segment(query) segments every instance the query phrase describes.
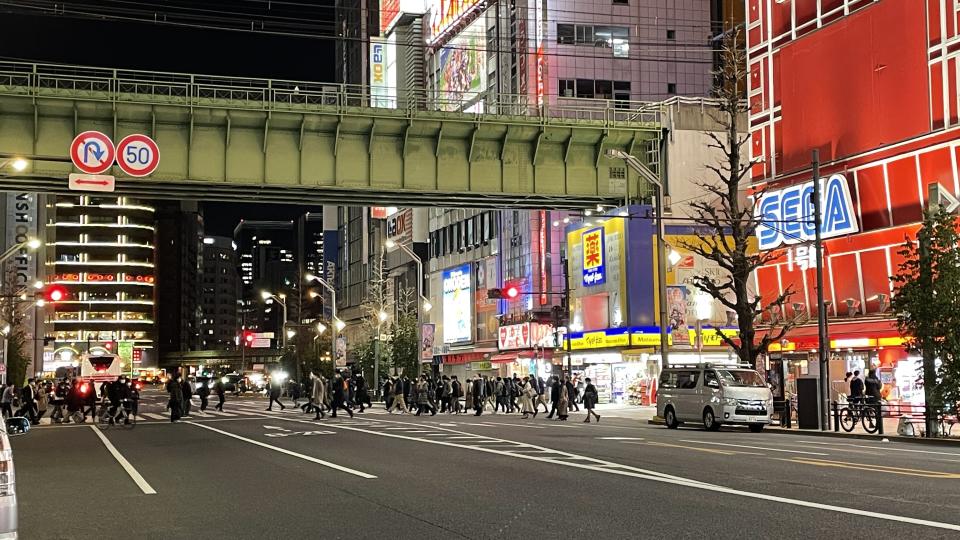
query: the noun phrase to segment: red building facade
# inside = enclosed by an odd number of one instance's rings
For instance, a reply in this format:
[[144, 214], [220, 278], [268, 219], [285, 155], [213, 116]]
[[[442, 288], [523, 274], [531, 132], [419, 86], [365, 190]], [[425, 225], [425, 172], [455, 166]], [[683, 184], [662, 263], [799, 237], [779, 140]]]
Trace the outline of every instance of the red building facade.
[[[890, 280], [900, 263], [899, 249], [919, 228], [929, 183], [939, 183], [952, 194], [960, 192], [958, 165], [960, 155], [960, 104], [958, 62], [960, 55], [960, 3], [953, 0], [746, 0], [751, 149], [753, 182], [775, 190], [811, 180], [811, 153], [819, 149], [822, 177], [841, 175], [847, 184], [858, 231], [824, 240], [824, 295], [830, 303], [831, 379], [837, 380], [837, 370], [879, 366], [890, 398], [909, 399], [905, 378], [915, 372], [901, 344], [888, 304], [893, 291]], [[801, 311], [816, 315], [815, 267], [798, 263], [797, 245], [780, 247], [784, 255], [756, 273], [756, 288], [767, 299], [789, 288], [796, 291], [781, 316], [790, 317]], [[794, 330], [783, 347], [786, 352], [817, 348], [815, 319], [813, 324]]]

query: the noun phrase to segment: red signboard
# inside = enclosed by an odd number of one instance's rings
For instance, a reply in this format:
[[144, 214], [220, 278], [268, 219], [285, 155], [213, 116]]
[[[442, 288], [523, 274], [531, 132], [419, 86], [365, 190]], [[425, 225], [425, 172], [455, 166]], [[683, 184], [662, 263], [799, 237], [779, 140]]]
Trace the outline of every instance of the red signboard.
[[116, 281], [117, 277], [115, 274], [86, 273], [86, 282], [111, 282]]
[[400, 11], [400, 0], [380, 0], [380, 34], [381, 36], [385, 35], [387, 29], [396, 19], [399, 15]]

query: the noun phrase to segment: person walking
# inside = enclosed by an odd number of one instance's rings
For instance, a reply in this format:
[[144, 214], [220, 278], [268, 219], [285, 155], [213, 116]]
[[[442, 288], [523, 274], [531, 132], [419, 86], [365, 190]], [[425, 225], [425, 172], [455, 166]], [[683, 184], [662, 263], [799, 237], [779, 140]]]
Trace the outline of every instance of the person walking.
[[34, 385], [34, 379], [30, 378], [27, 383], [21, 390], [20, 396], [21, 398], [21, 405], [17, 413], [17, 416], [25, 416], [30, 420], [31, 424], [37, 425], [36, 416], [36, 391]]
[[352, 419], [354, 415], [353, 412], [346, 404], [346, 400], [349, 395], [349, 391], [347, 387], [348, 383], [346, 379], [342, 378], [338, 372], [333, 381], [333, 389], [331, 409], [331, 418], [337, 418], [337, 409], [344, 409]]
[[171, 422], [178, 422], [182, 416], [183, 398], [182, 387], [179, 372], [167, 383], [166, 389], [169, 396], [168, 406], [170, 410], [171, 418]]
[[570, 395], [565, 380], [561, 385], [560, 390], [560, 394], [557, 406], [558, 420], [565, 421], [568, 419], [568, 415], [570, 400]]
[[324, 404], [326, 401], [326, 382], [321, 374], [312, 373], [311, 402], [312, 406], [316, 409], [314, 420], [319, 420], [325, 418], [325, 414], [323, 410]]
[[372, 404], [364, 377], [359, 373], [355, 378], [355, 385], [356, 389], [355, 394], [356, 403], [359, 408], [359, 412], [363, 413], [365, 409], [364, 405], [369, 408], [372, 408]]
[[392, 380], [387, 376], [381, 386], [382, 391], [382, 395], [384, 402], [384, 408], [389, 412], [392, 407], [394, 399], [394, 385]]
[[549, 407], [547, 390], [549, 389], [541, 376], [530, 381], [535, 385], [535, 390], [537, 391], [538, 395], [534, 402], [534, 406], [538, 408], [541, 403], [544, 407], [544, 411], [545, 413], [549, 412]]
[[474, 416], [481, 416], [483, 412], [485, 403], [485, 381], [480, 377], [476, 377], [473, 382], [473, 401], [475, 412]]
[[271, 377], [269, 388], [269, 398], [267, 411], [272, 411], [272, 406], [275, 401], [280, 407], [282, 412], [286, 407], [279, 401], [282, 391], [282, 383], [275, 375]]
[[35, 390], [36, 396], [36, 404], [37, 412], [36, 419], [38, 425], [48, 409], [48, 397], [51, 391], [51, 385], [39, 384]]
[[587, 413], [586, 419], [583, 421], [586, 423], [590, 423], [591, 415], [595, 417], [597, 422], [600, 422], [600, 417], [594, 410], [598, 400], [598, 393], [596, 388], [592, 383], [590, 378], [585, 378], [585, 384], [582, 400], [582, 402]]
[[401, 379], [398, 378], [394, 380], [393, 389], [393, 401], [387, 413], [392, 414], [395, 410], [404, 415], [407, 411], [407, 407], [403, 390], [403, 384]]
[[453, 413], [459, 415], [461, 410], [459, 398], [463, 396], [463, 388], [457, 376], [451, 376], [451, 404]]
[[13, 412], [12, 407], [15, 389], [13, 383], [7, 383], [3, 390], [2, 396], [0, 396], [0, 409], [4, 418], [8, 418], [13, 417]]
[[569, 376], [564, 376], [564, 384], [567, 391], [568, 397], [568, 410], [571, 408], [578, 412], [580, 410], [576, 400], [577, 395], [576, 388]]
[[217, 395], [218, 401], [217, 405], [215, 406], [215, 410], [222, 412], [226, 394], [225, 385], [222, 380], [223, 379], [218, 379], [214, 387], [214, 391]]
[[429, 390], [426, 376], [421, 376], [420, 380], [417, 385], [417, 409], [416, 416], [420, 416], [424, 411], [428, 411], [432, 413], [431, 416], [436, 415], [436, 410], [431, 407], [429, 400]]
[[293, 378], [291, 378], [288, 382], [287, 388], [288, 396], [291, 400], [293, 404], [293, 407], [299, 407], [299, 401], [301, 393], [300, 388], [300, 383]]
[[205, 381], [199, 383], [199, 387], [197, 389], [197, 394], [200, 399], [200, 411], [203, 412], [205, 411], [208, 405], [208, 399], [210, 392], [209, 382]]
[[441, 413], [445, 412], [450, 413], [452, 406], [452, 385], [449, 376], [444, 375], [441, 380], [440, 391], [440, 400], [441, 406], [440, 411]]
[[547, 418], [552, 419], [557, 411], [559, 403], [561, 391], [561, 385], [558, 377], [554, 375], [551, 379], [550, 392], [550, 398], [552, 405], [549, 411]]
[[489, 403], [493, 413], [496, 414], [496, 406], [495, 385], [493, 379], [487, 376], [484, 376], [484, 394], [485, 398], [484, 403], [484, 410]]
[[189, 380], [185, 379], [181, 383], [182, 390], [181, 388], [183, 403], [182, 407], [183, 413], [183, 417], [189, 418], [191, 413], [193, 391], [192, 386]]
[[519, 397], [520, 405], [520, 410], [523, 414], [522, 419], [528, 419], [531, 413], [535, 419], [538, 411], [533, 402], [533, 398], [537, 395], [533, 385], [530, 379], [525, 377], [524, 380], [524, 385]]
[[473, 379], [468, 377], [465, 381], [465, 401], [464, 412], [469, 411], [474, 409], [473, 399]]

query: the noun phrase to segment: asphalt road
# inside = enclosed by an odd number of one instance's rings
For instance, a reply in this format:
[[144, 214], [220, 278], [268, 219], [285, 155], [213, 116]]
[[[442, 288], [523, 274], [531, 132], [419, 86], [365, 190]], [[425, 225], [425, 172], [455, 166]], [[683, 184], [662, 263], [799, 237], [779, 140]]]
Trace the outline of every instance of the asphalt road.
[[415, 417], [385, 414], [382, 410], [317, 422], [295, 410], [265, 412], [265, 398], [229, 400], [224, 415], [201, 414], [174, 425], [162, 419], [161, 395], [147, 392], [140, 422], [134, 429], [101, 429], [90, 426], [43, 426], [13, 440], [22, 539], [145, 538], [527, 538], [595, 536], [609, 538], [960, 538], [960, 448], [759, 433], [727, 428], [717, 434], [696, 429], [670, 430], [623, 418], [604, 418], [601, 423], [584, 424], [579, 412], [563, 423], [542, 418], [524, 421], [517, 415]]

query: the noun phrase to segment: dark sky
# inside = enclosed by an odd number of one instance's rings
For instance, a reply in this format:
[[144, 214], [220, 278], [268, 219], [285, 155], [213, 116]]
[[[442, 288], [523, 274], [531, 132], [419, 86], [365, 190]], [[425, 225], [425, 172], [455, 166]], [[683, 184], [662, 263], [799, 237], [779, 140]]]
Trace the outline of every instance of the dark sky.
[[[102, 67], [300, 80], [333, 81], [334, 55], [332, 0], [303, 0], [269, 3], [265, 0], [179, 0], [127, 2], [89, 0], [78, 9], [100, 10], [108, 18], [99, 20], [88, 17], [24, 13], [24, 9], [0, 5], [0, 55], [2, 59], [75, 64]], [[229, 236], [240, 219], [261, 220], [291, 220], [312, 208], [302, 206], [219, 203], [204, 203], [203, 209], [207, 234]], [[195, 27], [214, 25], [236, 27], [257, 20], [266, 21], [265, 28], [288, 34], [281, 36], [242, 31], [213, 30]], [[152, 7], [158, 9], [157, 14], [187, 25], [183, 27], [119, 20], [115, 17], [144, 18]], [[177, 6], [202, 7], [203, 11], [177, 11]], [[290, 37], [291, 33], [318, 35], [320, 37]], [[131, 6], [137, 6], [133, 12], [122, 11]], [[43, 1], [31, 4], [48, 5]]]

